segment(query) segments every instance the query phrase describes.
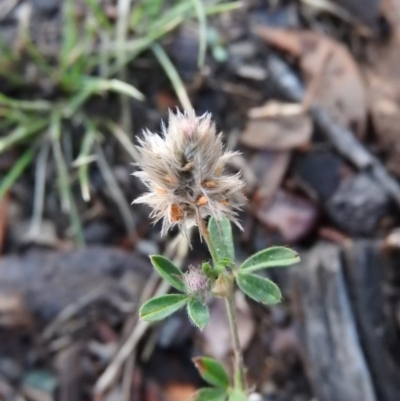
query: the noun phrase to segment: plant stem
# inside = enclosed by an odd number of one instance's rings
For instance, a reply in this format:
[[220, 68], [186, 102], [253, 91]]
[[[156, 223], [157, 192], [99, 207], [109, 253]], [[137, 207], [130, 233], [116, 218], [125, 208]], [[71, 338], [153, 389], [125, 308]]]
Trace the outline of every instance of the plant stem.
[[243, 358], [240, 345], [237, 327], [236, 314], [234, 302], [234, 298], [233, 285], [229, 295], [229, 296], [225, 298], [226, 305], [228, 318], [231, 332], [233, 345], [234, 355], [234, 387], [239, 390], [243, 391], [245, 390], [244, 373], [244, 367]]

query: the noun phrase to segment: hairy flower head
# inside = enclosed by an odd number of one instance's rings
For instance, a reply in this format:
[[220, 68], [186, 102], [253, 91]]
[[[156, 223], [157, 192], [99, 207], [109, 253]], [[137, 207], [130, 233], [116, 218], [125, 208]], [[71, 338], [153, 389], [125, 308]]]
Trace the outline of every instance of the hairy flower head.
[[190, 266], [188, 270], [184, 274], [183, 279], [185, 286], [187, 294], [195, 296], [202, 300], [204, 302], [207, 298], [210, 293], [211, 289], [211, 279], [205, 275], [201, 268], [192, 266]]
[[182, 113], [169, 113], [168, 128], [163, 123], [161, 136], [149, 131], [145, 131], [138, 148], [141, 157], [140, 166], [142, 171], [134, 172], [135, 176], [139, 177], [149, 190], [133, 202], [147, 204], [153, 209], [150, 216], [157, 222], [163, 218], [162, 235], [170, 228], [175, 225], [179, 225], [183, 232], [187, 232], [187, 225], [198, 224], [199, 220], [211, 215], [219, 221], [224, 215], [240, 227], [237, 217], [237, 212], [243, 202], [244, 198], [242, 191], [244, 185], [239, 174], [230, 175], [225, 172], [226, 163], [237, 153], [224, 150], [221, 133], [217, 135], [215, 125], [211, 120], [211, 114], [207, 113], [199, 117], [193, 111]]

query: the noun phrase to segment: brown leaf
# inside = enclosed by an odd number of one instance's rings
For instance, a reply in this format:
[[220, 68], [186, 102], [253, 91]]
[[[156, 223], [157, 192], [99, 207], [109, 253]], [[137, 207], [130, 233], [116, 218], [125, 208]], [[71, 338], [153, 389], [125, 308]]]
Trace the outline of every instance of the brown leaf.
[[291, 153], [290, 151], [261, 151], [254, 155], [251, 161], [251, 166], [254, 173], [258, 180], [258, 191], [257, 195], [262, 197], [273, 196], [280, 186], [289, 165]]
[[332, 116], [345, 126], [354, 130], [362, 136], [365, 130], [367, 111], [367, 100], [364, 86], [359, 69], [351, 54], [345, 46], [319, 33], [308, 31], [296, 31], [270, 28], [266, 26], [258, 26], [255, 30], [260, 37], [271, 45], [285, 51], [298, 58], [300, 67], [307, 82], [307, 102], [318, 104], [328, 110]]
[[372, 118], [373, 123], [380, 147], [388, 153], [388, 166], [394, 173], [400, 176], [400, 147], [398, 139], [400, 122], [400, 108], [399, 104], [400, 94], [400, 72], [399, 68], [400, 60], [400, 6], [398, 2], [393, 0], [386, 0], [382, 2], [383, 13], [391, 25], [392, 30], [392, 34], [389, 40], [385, 43], [371, 42], [368, 46], [368, 52], [372, 61], [368, 65], [364, 65], [364, 71], [368, 87], [368, 95]]
[[312, 122], [308, 115], [301, 113], [295, 114], [278, 114], [261, 119], [249, 120], [246, 128], [241, 136], [240, 141], [248, 147], [257, 149], [280, 150], [288, 150], [296, 148], [310, 142], [312, 131]]
[[317, 219], [317, 207], [309, 201], [305, 199], [282, 190], [280, 190], [272, 200], [265, 198], [255, 206], [255, 214], [258, 219], [266, 225], [279, 231], [282, 236], [284, 242], [288, 244], [294, 243], [307, 236], [314, 227]]

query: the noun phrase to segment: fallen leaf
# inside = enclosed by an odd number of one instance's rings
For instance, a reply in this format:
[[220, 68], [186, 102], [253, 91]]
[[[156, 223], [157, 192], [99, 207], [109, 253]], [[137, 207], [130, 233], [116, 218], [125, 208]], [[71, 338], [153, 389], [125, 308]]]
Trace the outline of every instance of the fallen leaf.
[[[301, 109], [299, 109], [297, 104], [295, 109], [291, 103], [290, 107], [285, 109], [283, 105], [279, 108], [276, 101], [269, 106], [250, 110], [249, 116], [255, 116], [257, 119], [250, 119], [240, 139], [241, 143], [248, 147], [257, 149], [280, 150], [290, 150], [306, 144], [310, 141], [313, 127], [311, 119], [308, 114], [303, 113]], [[258, 118], [264, 114], [265, 118]]]
[[306, 102], [318, 104], [330, 112], [333, 118], [346, 127], [352, 129], [361, 136], [365, 132], [367, 112], [367, 101], [365, 89], [359, 68], [352, 55], [345, 46], [330, 38], [320, 33], [302, 30], [290, 30], [276, 29], [265, 26], [257, 26], [255, 30], [256, 34], [271, 45], [289, 53], [297, 58], [307, 84]]
[[280, 186], [289, 165], [291, 153], [290, 151], [261, 151], [254, 155], [251, 160], [250, 164], [258, 182], [258, 189], [257, 196], [262, 197], [273, 196]]
[[318, 213], [316, 205], [305, 199], [282, 190], [280, 190], [275, 195], [273, 199], [265, 198], [256, 204], [254, 211], [257, 218], [267, 226], [277, 230], [281, 235], [284, 242], [288, 244], [294, 243], [306, 237], [314, 227], [316, 222]]
[[398, 134], [400, 123], [400, 107], [399, 103], [400, 95], [400, 72], [399, 68], [400, 60], [400, 6], [398, 1], [390, 0], [384, 0], [382, 3], [382, 12], [391, 25], [391, 35], [389, 39], [385, 44], [380, 41], [371, 42], [367, 44], [367, 49], [370, 56], [370, 62], [363, 67], [368, 87], [368, 95], [372, 121], [379, 144], [382, 150], [388, 153], [388, 168], [400, 177], [400, 144], [398, 140]]

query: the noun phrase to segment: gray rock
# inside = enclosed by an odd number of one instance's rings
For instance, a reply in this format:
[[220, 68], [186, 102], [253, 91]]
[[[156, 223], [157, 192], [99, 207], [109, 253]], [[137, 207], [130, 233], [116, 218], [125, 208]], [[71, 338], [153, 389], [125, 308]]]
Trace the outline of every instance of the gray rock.
[[354, 235], [368, 236], [373, 235], [378, 227], [379, 222], [388, 210], [389, 200], [388, 196], [376, 182], [365, 173], [361, 173], [354, 176], [344, 179], [341, 183], [338, 189], [326, 204], [327, 211], [332, 220], [342, 229], [348, 233]]

